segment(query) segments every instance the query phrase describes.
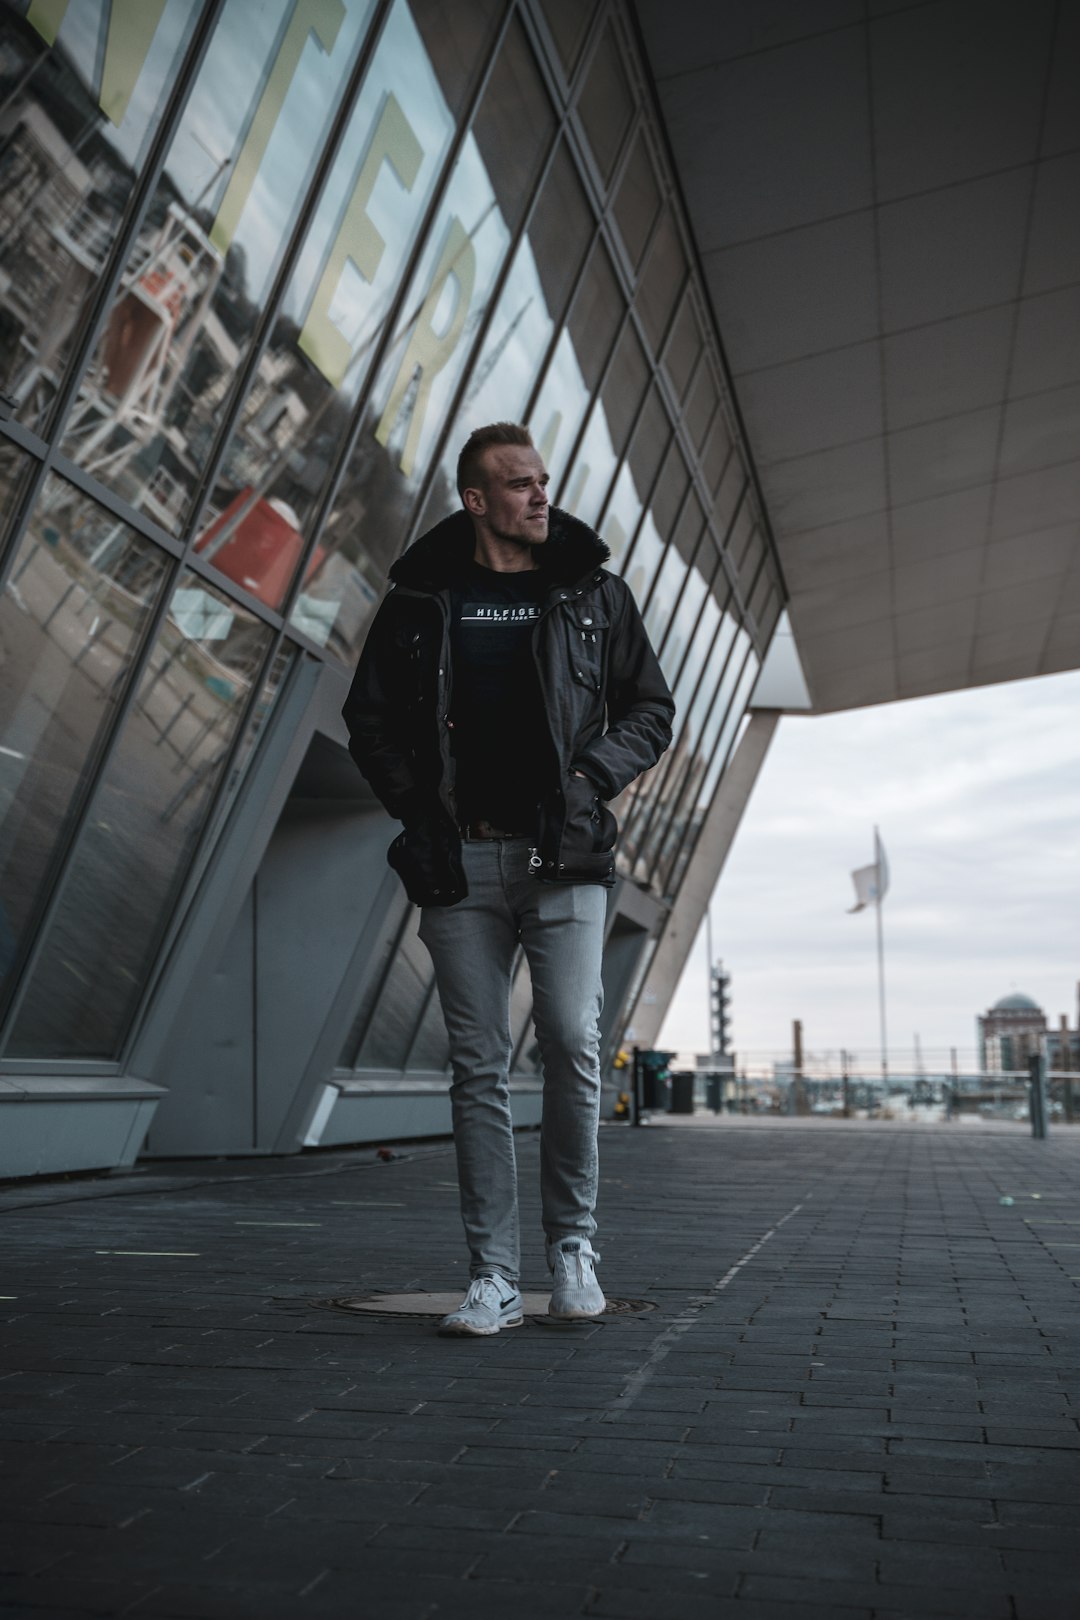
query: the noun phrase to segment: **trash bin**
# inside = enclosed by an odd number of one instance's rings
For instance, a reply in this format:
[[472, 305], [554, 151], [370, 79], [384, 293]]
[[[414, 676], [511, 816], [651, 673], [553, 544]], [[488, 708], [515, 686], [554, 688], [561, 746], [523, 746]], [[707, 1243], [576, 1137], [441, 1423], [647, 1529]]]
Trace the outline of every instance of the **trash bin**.
[[707, 1108], [718, 1114], [721, 1110], [721, 1075], [711, 1072], [706, 1075], [705, 1087]]
[[694, 1095], [695, 1073], [686, 1071], [673, 1071], [671, 1077], [671, 1112], [675, 1114], [694, 1114]]

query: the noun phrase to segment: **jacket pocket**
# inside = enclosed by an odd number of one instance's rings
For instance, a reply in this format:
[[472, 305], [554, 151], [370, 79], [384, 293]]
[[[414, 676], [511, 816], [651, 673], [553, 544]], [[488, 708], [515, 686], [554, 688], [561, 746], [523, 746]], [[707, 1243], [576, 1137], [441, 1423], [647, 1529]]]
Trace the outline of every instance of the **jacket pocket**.
[[565, 616], [569, 674], [573, 683], [599, 695], [603, 686], [604, 639], [608, 626], [607, 618], [594, 606], [590, 613], [588, 602], [567, 609]]
[[615, 816], [601, 800], [593, 783], [585, 777], [570, 774], [565, 790], [565, 818], [560, 843], [556, 877], [563, 881], [611, 882], [614, 878], [614, 848], [619, 828]]
[[409, 900], [417, 906], [451, 906], [465, 898], [468, 890], [457, 834], [440, 817], [432, 816], [420, 819], [406, 827], [393, 841], [387, 850], [387, 862], [402, 880]]

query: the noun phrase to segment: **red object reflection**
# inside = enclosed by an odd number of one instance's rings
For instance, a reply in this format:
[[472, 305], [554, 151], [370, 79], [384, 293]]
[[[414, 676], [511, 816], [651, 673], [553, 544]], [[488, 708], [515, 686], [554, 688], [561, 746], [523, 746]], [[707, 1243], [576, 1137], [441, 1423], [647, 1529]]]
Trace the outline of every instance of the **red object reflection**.
[[[196, 541], [195, 550], [205, 555], [215, 568], [273, 609], [279, 606], [291, 581], [304, 544], [295, 513], [282, 501], [255, 496], [250, 486], [242, 490]], [[304, 577], [309, 578], [324, 558], [324, 549], [316, 546]]]

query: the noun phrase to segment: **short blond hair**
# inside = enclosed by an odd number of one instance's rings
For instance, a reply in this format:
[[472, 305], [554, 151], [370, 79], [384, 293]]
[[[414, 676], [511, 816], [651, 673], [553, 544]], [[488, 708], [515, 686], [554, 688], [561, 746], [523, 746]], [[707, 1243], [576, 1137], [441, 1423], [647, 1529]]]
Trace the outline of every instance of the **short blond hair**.
[[517, 446], [534, 449], [533, 441], [527, 428], [518, 423], [498, 422], [473, 430], [460, 453], [457, 465], [457, 487], [459, 495], [463, 497], [464, 489], [478, 487], [481, 478], [483, 452], [494, 446]]

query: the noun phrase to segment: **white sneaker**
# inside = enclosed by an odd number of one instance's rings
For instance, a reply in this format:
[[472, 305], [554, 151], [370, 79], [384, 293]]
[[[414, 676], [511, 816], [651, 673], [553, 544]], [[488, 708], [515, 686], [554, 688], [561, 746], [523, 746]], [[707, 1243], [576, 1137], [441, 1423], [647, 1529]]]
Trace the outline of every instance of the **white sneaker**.
[[599, 1316], [606, 1310], [606, 1301], [595, 1274], [594, 1265], [600, 1258], [586, 1238], [569, 1238], [549, 1247], [548, 1258], [554, 1274], [553, 1288], [548, 1310], [550, 1316], [565, 1319], [579, 1319]]
[[521, 1294], [516, 1286], [500, 1275], [481, 1276], [472, 1280], [461, 1306], [443, 1318], [438, 1330], [441, 1336], [491, 1336], [503, 1329], [522, 1325], [523, 1317]]

